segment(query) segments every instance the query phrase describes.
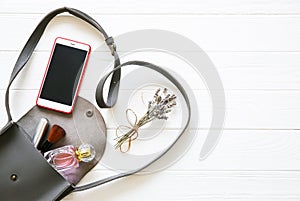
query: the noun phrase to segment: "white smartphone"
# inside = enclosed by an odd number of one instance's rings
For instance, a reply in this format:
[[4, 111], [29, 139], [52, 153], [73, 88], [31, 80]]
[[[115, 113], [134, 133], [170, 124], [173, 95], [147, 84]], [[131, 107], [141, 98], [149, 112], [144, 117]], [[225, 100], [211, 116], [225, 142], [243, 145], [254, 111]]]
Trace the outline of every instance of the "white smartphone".
[[88, 60], [91, 50], [90, 45], [83, 43], [59, 37], [55, 39], [44, 77], [39, 92], [36, 102], [38, 106], [61, 112], [69, 114], [72, 113], [81, 82]]

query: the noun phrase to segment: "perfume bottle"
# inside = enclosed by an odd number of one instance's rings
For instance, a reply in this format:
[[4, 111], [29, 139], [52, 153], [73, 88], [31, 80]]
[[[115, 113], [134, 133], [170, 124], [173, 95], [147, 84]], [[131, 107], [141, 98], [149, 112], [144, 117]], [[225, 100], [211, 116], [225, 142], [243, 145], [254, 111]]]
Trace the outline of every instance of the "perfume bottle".
[[95, 157], [96, 153], [94, 148], [92, 145], [88, 144], [84, 144], [82, 145], [81, 145], [77, 148], [72, 145], [69, 145], [65, 146], [52, 150], [49, 151], [45, 153], [44, 154], [45, 159], [59, 172], [63, 172], [70, 171], [79, 167], [79, 162], [88, 162], [92, 161]]

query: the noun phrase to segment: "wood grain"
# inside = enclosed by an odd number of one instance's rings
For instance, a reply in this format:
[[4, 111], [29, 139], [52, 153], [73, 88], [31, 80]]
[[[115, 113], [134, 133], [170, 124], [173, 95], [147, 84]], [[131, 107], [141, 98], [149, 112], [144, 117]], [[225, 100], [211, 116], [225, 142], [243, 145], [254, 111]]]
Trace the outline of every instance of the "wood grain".
[[[208, 56], [214, 64], [222, 81], [225, 90], [300, 90], [300, 82], [299, 78], [300, 70], [299, 66], [300, 60], [300, 52], [206, 52]], [[203, 79], [192, 70], [191, 66], [178, 57], [161, 52], [147, 51], [149, 52], [138, 52], [121, 58], [123, 61], [133, 59], [151, 61], [164, 67], [171, 69], [180, 75], [184, 74], [188, 79], [186, 81], [192, 89], [208, 89], [204, 84]], [[44, 74], [50, 52], [48, 51], [37, 51], [33, 56], [29, 63], [20, 75], [20, 79], [17, 78], [16, 82], [11, 89], [38, 89], [41, 83], [42, 78]], [[97, 83], [105, 69], [111, 69], [111, 57], [108, 52], [93, 52], [81, 89], [87, 90], [91, 90], [95, 89], [95, 83]], [[0, 89], [5, 89], [9, 78], [8, 76], [11, 72], [19, 52], [15, 52], [0, 51], [0, 66], [6, 67], [1, 70], [0, 79]], [[190, 55], [202, 56], [206, 53], [200, 52], [189, 52]], [[199, 68], [200, 74], [204, 69], [200, 66]], [[133, 89], [125, 85], [123, 88]], [[124, 76], [128, 70], [124, 69]], [[32, 80], [31, 76], [36, 78]]]
[[178, 15], [187, 14], [232, 14], [278, 14], [299, 14], [299, 1], [295, 0], [291, 0], [287, 2], [284, 0], [262, 0], [258, 1], [248, 0], [241, 2], [237, 0], [226, 0], [228, 1], [216, 0], [212, 1], [208, 0], [190, 0], [183, 2], [179, 0], [168, 0], [162, 1], [154, 0], [150, 2], [143, 2], [136, 0], [126, 0], [114, 3], [108, 0], [103, 0], [100, 2], [96, 0], [88, 0], [84, 3], [67, 0], [62, 2], [53, 0], [46, 4], [38, 0], [32, 0], [29, 2], [25, 2], [21, 0], [5, 0], [0, 8], [0, 12], [7, 13], [24, 13], [28, 14], [37, 13], [46, 13], [53, 9], [60, 7], [67, 6], [81, 9], [89, 13], [106, 14], [145, 14], [143, 13], [152, 14], [170, 14], [170, 13]]
[[[296, 91], [238, 91], [226, 91], [226, 109], [225, 128], [232, 129], [299, 129], [299, 122], [298, 118], [300, 111], [300, 104], [298, 100], [300, 95], [300, 93]], [[12, 91], [11, 96], [12, 113], [15, 120], [19, 118], [35, 104], [38, 91], [36, 90], [15, 90], [17, 91]], [[209, 128], [212, 114], [210, 95], [207, 91], [196, 90], [194, 91], [197, 101], [199, 114], [201, 118], [193, 120], [192, 124], [198, 128], [205, 129]], [[116, 125], [115, 124], [112, 118], [113, 116], [110, 110], [100, 110], [107, 119], [107, 123], [109, 128]], [[169, 122], [168, 125], [171, 128], [178, 128], [178, 122], [174, 121], [176, 119], [181, 121], [182, 115], [180, 108], [178, 114], [173, 116], [174, 120]], [[94, 92], [88, 91], [80, 91], [81, 96], [95, 103], [94, 96]], [[128, 96], [132, 91], [120, 91], [120, 96]], [[6, 116], [2, 115], [0, 118], [1, 126], [6, 122]], [[2, 98], [0, 108], [4, 112], [4, 98]], [[3, 90], [0, 97], [4, 97], [4, 94]]]
[[[127, 32], [146, 29], [157, 29], [166, 30], [180, 34], [188, 38], [196, 43], [205, 51], [272, 51], [274, 52], [299, 51], [300, 37], [299, 39], [300, 29], [298, 25], [300, 17], [298, 15], [286, 16], [266, 16], [262, 15], [252, 16], [225, 16], [211, 15], [207, 16], [197, 15], [187, 15], [183, 16], [171, 15], [142, 15], [138, 17], [131, 15], [118, 16], [116, 15], [99, 15], [97, 14], [92, 16], [104, 27], [108, 34], [116, 37]], [[93, 49], [99, 46], [103, 41], [97, 32], [88, 25], [80, 20], [69, 16], [59, 16], [53, 20], [37, 49], [44, 50], [50, 50], [54, 40], [57, 36], [61, 36], [87, 42], [92, 45]], [[30, 15], [22, 14], [0, 14], [0, 24], [8, 31], [2, 32], [2, 37], [0, 38], [1, 50], [20, 50], [35, 27], [44, 15], [40, 14], [34, 14]], [[19, 31], [20, 19], [22, 19], [22, 26], [27, 27], [21, 32]], [[194, 49], [178, 47], [179, 51], [192, 51]], [[121, 18], [127, 23], [119, 23]], [[121, 51], [125, 49], [120, 48]]]
[[[93, 200], [97, 200], [100, 198], [105, 201], [116, 200], [121, 200], [123, 201], [140, 199], [147, 200], [190, 200], [194, 201], [199, 200], [294, 200], [299, 199], [299, 192], [297, 187], [299, 184], [299, 176], [297, 173], [277, 172], [263, 172], [259, 173], [245, 172], [203, 172], [199, 171], [193, 172], [161, 172], [156, 174], [145, 176], [135, 176], [118, 181], [87, 192], [79, 193], [75, 193], [69, 196], [66, 200], [80, 200], [84, 199]], [[97, 177], [101, 177], [110, 173], [103, 171], [94, 171], [85, 178], [91, 180]]]

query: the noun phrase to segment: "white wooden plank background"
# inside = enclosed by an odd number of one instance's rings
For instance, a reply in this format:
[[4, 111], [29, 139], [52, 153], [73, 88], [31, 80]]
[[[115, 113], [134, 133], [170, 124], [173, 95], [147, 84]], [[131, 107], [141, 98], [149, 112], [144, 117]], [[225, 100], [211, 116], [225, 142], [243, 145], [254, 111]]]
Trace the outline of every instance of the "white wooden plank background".
[[[197, 136], [192, 146], [182, 159], [168, 169], [155, 174], [134, 176], [85, 192], [73, 194], [64, 199], [68, 201], [83, 200], [123, 201], [144, 200], [201, 200], [210, 201], [231, 200], [294, 201], [300, 199], [300, 124], [299, 120], [300, 114], [300, 67], [300, 0], [247, 0], [243, 1], [233, 0], [189, 0], [185, 1], [173, 0], [158, 1], [154, 0], [148, 2], [133, 0], [127, 0], [116, 2], [105, 0], [72, 1], [2, 0], [0, 4], [0, 23], [1, 27], [0, 48], [0, 111], [4, 111], [4, 94], [9, 74], [20, 50], [36, 25], [46, 13], [58, 7], [67, 6], [78, 8], [88, 13], [101, 23], [108, 33], [114, 36], [130, 31], [144, 29], [163, 29], [181, 34], [196, 42], [209, 56], [215, 65], [224, 84], [226, 99], [226, 119], [224, 132], [218, 145], [214, 151], [207, 159], [199, 161], [200, 150], [206, 136], [211, 117], [210, 100], [204, 85], [195, 85], [199, 82], [190, 71], [188, 82], [194, 85], [193, 90], [199, 103], [199, 113], [202, 117], [193, 129]], [[94, 49], [103, 42], [96, 32], [87, 25], [69, 16], [59, 16], [51, 23], [30, 62], [30, 67], [22, 73], [23, 77], [13, 85], [12, 100], [14, 118], [17, 119], [33, 105], [53, 40], [58, 34], [90, 43]], [[159, 52], [135, 53], [132, 58], [148, 60], [167, 66], [170, 58], [163, 56]], [[82, 184], [106, 176], [112, 172], [99, 165], [83, 179]], [[89, 97], [93, 96], [92, 87], [83, 85], [81, 93]], [[178, 51], [187, 51], [191, 54], [200, 54], [192, 49], [179, 49]], [[0, 117], [0, 125], [4, 124], [6, 119], [4, 113]], [[108, 121], [109, 134], [113, 133], [113, 125]], [[179, 69], [181, 62], [173, 62], [174, 68]], [[169, 125], [172, 129], [176, 128], [176, 122]], [[119, 51], [126, 51], [126, 47], [121, 47]], [[125, 90], [120, 93], [124, 95], [130, 91]], [[105, 110], [102, 115], [107, 116]]]

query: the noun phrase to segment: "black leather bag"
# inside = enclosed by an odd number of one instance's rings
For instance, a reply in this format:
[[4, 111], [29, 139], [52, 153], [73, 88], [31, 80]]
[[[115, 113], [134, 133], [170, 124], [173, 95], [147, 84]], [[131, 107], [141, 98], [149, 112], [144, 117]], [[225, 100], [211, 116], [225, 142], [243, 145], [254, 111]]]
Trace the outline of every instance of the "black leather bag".
[[0, 186], [0, 198], [4, 201], [45, 200], [55, 200], [69, 193], [72, 189], [70, 184], [58, 173], [53, 169], [43, 157], [34, 147], [29, 139], [28, 140], [27, 133], [16, 123], [10, 123], [1, 131], [0, 140], [0, 154], [1, 164], [0, 179], [1, 177]]
[[[80, 191], [89, 189], [93, 187], [98, 186], [116, 179], [131, 175], [144, 169], [162, 157], [165, 153], [171, 149], [178, 139], [186, 130], [190, 121], [190, 105], [188, 97], [185, 91], [178, 81], [170, 74], [158, 66], [147, 62], [139, 61], [132, 61], [121, 64], [114, 43], [113, 38], [108, 36], [101, 26], [89, 16], [79, 10], [64, 7], [53, 11], [46, 16], [39, 24], [32, 34], [21, 52], [19, 57], [12, 72], [5, 96], [5, 100], [8, 122], [5, 127], [1, 129], [0, 134], [0, 200], [7, 201], [44, 201], [59, 200], [74, 191]], [[150, 162], [137, 169], [122, 173], [81, 186], [77, 187], [67, 181], [51, 167], [41, 154], [36, 150], [31, 142], [31, 138], [18, 122], [14, 122], [10, 113], [9, 100], [9, 92], [11, 84], [30, 58], [48, 23], [57, 15], [64, 12], [67, 12], [85, 21], [90, 24], [102, 33], [109, 48], [114, 58], [114, 69], [101, 79], [97, 86], [96, 95], [96, 100], [99, 106], [103, 108], [109, 108], [113, 106], [117, 99], [121, 74], [121, 68], [126, 66], [137, 65], [149, 68], [161, 73], [171, 81], [179, 90], [185, 100], [188, 112], [188, 116], [186, 119], [186, 123], [181, 133], [175, 141], [156, 158], [152, 159]], [[112, 74], [107, 101], [103, 99], [103, 90], [105, 82], [110, 75]]]

